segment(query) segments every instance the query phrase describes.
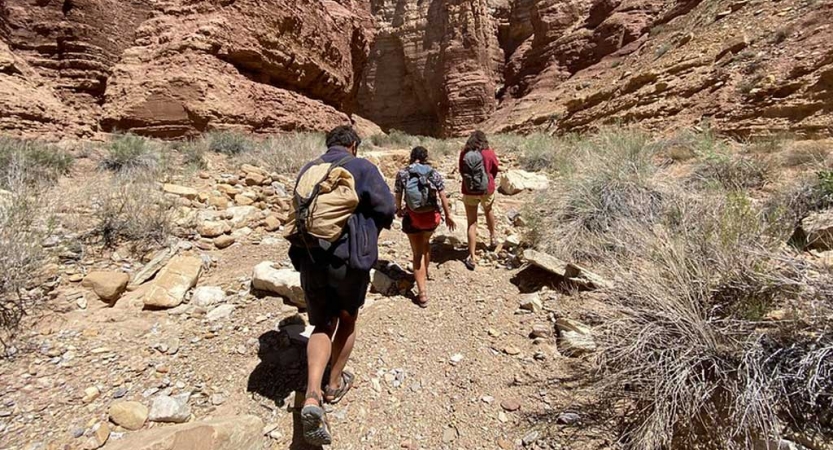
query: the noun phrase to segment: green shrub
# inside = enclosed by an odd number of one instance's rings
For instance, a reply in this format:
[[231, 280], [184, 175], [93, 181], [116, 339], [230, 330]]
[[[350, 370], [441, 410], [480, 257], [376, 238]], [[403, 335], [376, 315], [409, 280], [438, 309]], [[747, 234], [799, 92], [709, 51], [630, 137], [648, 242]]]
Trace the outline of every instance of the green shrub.
[[193, 170], [201, 170], [207, 168], [207, 163], [205, 159], [205, 154], [207, 150], [207, 144], [205, 140], [199, 139], [192, 140], [176, 145], [176, 149], [182, 154], [182, 161], [185, 166]]
[[159, 169], [162, 161], [162, 157], [155, 143], [143, 137], [128, 133], [114, 136], [106, 146], [107, 154], [101, 163], [101, 167], [107, 170], [118, 172], [135, 172], [140, 171], [151, 172]]
[[70, 154], [53, 146], [35, 141], [4, 136], [0, 136], [0, 188], [8, 189], [10, 176], [22, 176], [27, 183], [46, 182], [53, 182], [58, 176], [67, 174], [72, 166], [74, 160]]
[[250, 137], [240, 133], [224, 131], [209, 133], [206, 137], [208, 144], [208, 149], [213, 152], [233, 156], [242, 154], [254, 150], [256, 145]]

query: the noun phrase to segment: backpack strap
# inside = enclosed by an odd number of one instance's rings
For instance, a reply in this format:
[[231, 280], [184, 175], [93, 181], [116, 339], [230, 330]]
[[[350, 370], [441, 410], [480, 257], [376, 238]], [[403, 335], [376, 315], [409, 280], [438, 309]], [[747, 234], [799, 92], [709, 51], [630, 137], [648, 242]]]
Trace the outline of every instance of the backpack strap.
[[[308, 198], [302, 198], [297, 192], [297, 185], [295, 192], [294, 199], [296, 203], [296, 224], [301, 238], [308, 248], [310, 243], [306, 241], [307, 235], [307, 231], [306, 226], [310, 211], [310, 207], [315, 198], [319, 195], [321, 183], [328, 178], [334, 169], [342, 167], [355, 158], [353, 155], [347, 155], [332, 163], [322, 178], [315, 184]], [[322, 158], [318, 158], [311, 166], [327, 163]], [[318, 244], [321, 245], [320, 238]]]

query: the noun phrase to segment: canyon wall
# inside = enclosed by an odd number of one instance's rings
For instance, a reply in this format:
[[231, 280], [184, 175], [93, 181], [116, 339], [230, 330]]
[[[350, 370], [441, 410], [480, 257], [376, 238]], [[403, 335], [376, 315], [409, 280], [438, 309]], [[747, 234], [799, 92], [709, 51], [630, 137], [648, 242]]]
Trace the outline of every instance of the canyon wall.
[[590, 130], [606, 124], [635, 122], [655, 130], [694, 125], [706, 120], [719, 130], [744, 136], [786, 131], [810, 135], [831, 135], [833, 68], [833, 0], [360, 0], [0, 0], [0, 131], [42, 137], [89, 136], [120, 130], [173, 139], [212, 130], [230, 128], [262, 133], [324, 129], [364, 117], [388, 129], [438, 136], [459, 136], [479, 127], [491, 132], [564, 132]]

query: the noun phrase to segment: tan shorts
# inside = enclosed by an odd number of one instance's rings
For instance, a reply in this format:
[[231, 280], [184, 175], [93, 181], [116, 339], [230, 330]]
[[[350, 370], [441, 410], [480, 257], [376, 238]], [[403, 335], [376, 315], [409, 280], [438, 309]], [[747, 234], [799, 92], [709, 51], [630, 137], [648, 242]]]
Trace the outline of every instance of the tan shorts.
[[481, 204], [485, 210], [491, 209], [494, 203], [495, 199], [495, 192], [490, 194], [474, 195], [463, 195], [462, 200], [465, 206], [471, 206], [476, 207]]

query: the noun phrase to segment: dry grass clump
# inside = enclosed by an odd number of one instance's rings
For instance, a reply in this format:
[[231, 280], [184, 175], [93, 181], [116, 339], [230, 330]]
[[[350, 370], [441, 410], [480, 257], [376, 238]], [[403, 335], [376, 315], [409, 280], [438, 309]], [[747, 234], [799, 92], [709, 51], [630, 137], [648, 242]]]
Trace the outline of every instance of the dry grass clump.
[[377, 147], [401, 149], [409, 149], [420, 144], [420, 137], [411, 135], [399, 130], [394, 129], [385, 134], [378, 134], [371, 136], [368, 140], [369, 143]]
[[255, 148], [255, 143], [250, 136], [240, 133], [229, 131], [218, 131], [209, 133], [203, 137], [204, 138], [210, 151], [231, 156], [242, 154], [251, 151]]
[[786, 151], [781, 157], [781, 166], [790, 168], [814, 167], [824, 167], [830, 154], [830, 147], [820, 142], [811, 143], [799, 146], [795, 146]]
[[[641, 133], [624, 130], [608, 130], [578, 142], [572, 152], [574, 171], [558, 180], [536, 200], [530, 224], [534, 245], [566, 260], [592, 263], [592, 269], [617, 280], [609, 290], [597, 339], [601, 349], [595, 361], [597, 398], [601, 410], [623, 410], [619, 443], [627, 448], [654, 450], [673, 448], [712, 449], [758, 448], [786, 436], [800, 440], [809, 434], [833, 439], [833, 380], [833, 274], [814, 270], [789, 247], [783, 245], [795, 228], [796, 218], [833, 202], [833, 177], [821, 176], [798, 191], [777, 197], [777, 206], [752, 202], [745, 190], [761, 186], [767, 176], [753, 177], [757, 171], [734, 167], [735, 161], [701, 162], [699, 168], [710, 167], [714, 190], [703, 192], [657, 180], [657, 156], [668, 148], [667, 142], [652, 143]], [[720, 154], [724, 148], [718, 139], [699, 137], [686, 143], [698, 155]], [[795, 311], [789, 320], [769, 321], [766, 316], [780, 307]], [[754, 182], [737, 182], [741, 177], [752, 177]]]
[[628, 237], [620, 233], [633, 222], [649, 225], [657, 221], [662, 211], [663, 195], [652, 177], [655, 170], [652, 160], [655, 149], [646, 135], [635, 131], [608, 130], [583, 141], [579, 141], [572, 151], [570, 164], [574, 168], [540, 195], [528, 215], [532, 222], [528, 238], [535, 245], [561, 258], [586, 262], [601, 259], [609, 252], [624, 251], [628, 246]]
[[731, 190], [758, 189], [766, 185], [771, 179], [773, 172], [773, 165], [766, 160], [761, 158], [748, 156], [718, 156], [705, 159], [695, 170], [693, 181], [701, 186], [712, 187], [716, 184], [724, 189]]
[[149, 248], [159, 245], [165, 244], [173, 228], [174, 204], [165, 197], [156, 184], [150, 179], [140, 176], [123, 177], [117, 176], [104, 183], [99, 184], [91, 200], [93, 225], [86, 235], [88, 239], [99, 243], [108, 248], [112, 248], [127, 241], [137, 248]]
[[325, 136], [319, 133], [294, 133], [290, 134], [282, 134], [269, 137], [260, 142], [252, 143], [252, 148], [247, 152], [238, 154], [236, 158], [237, 162], [251, 164], [272, 172], [287, 174], [293, 174], [301, 169], [304, 164], [317, 158], [326, 151]]
[[519, 155], [519, 165], [526, 171], [545, 171], [557, 173], [568, 173], [571, 169], [572, 154], [570, 156], [571, 148], [577, 144], [579, 139], [575, 136], [557, 137], [544, 133], [534, 133], [526, 136], [510, 134], [496, 135], [490, 137], [490, 143], [499, 153], [507, 153]]
[[0, 188], [9, 189], [9, 181], [23, 177], [22, 181], [28, 184], [43, 182], [52, 182], [59, 176], [68, 173], [74, 161], [71, 155], [53, 146], [47, 145], [37, 141], [19, 139], [14, 137], [0, 136]]

